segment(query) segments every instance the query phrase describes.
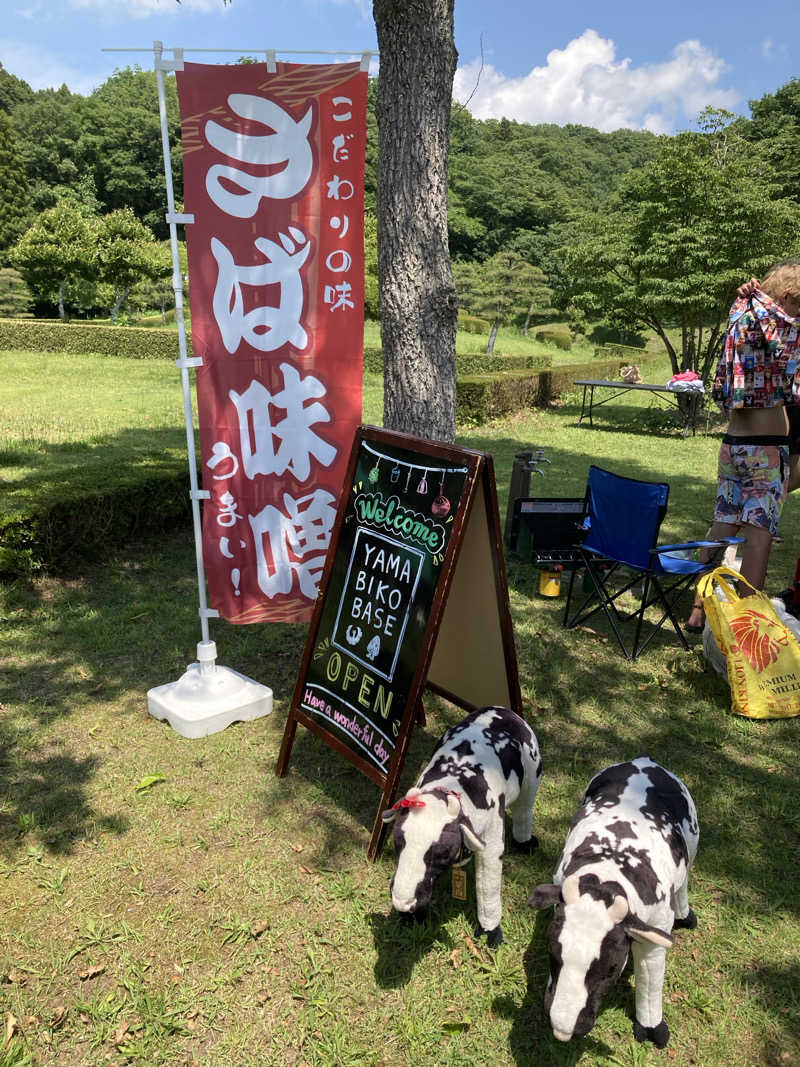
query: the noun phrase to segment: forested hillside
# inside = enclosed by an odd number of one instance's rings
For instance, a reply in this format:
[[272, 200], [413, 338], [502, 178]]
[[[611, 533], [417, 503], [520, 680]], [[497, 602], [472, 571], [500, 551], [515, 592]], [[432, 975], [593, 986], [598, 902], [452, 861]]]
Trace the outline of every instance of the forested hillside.
[[[452, 113], [449, 212], [450, 245], [458, 276], [469, 277], [464, 264], [484, 264], [503, 255], [484, 276], [502, 277], [512, 263], [525, 263], [536, 297], [520, 295], [514, 321], [528, 321], [532, 303], [565, 317], [577, 331], [587, 316], [660, 331], [675, 323], [687, 293], [675, 291], [676, 278], [701, 289], [700, 277], [712, 273], [715, 279], [695, 313], [709, 325], [742, 271], [759, 269], [769, 259], [794, 254], [800, 199], [800, 81], [794, 81], [750, 104], [750, 117], [708, 112], [698, 131], [667, 138], [625, 128], [608, 134], [583, 126], [528, 125], [507, 120], [476, 120], [460, 105]], [[36, 314], [53, 314], [59, 300], [72, 313], [109, 314], [113, 308], [158, 308], [164, 297], [165, 201], [155, 74], [137, 69], [121, 69], [87, 97], [62, 89], [36, 91], [0, 64], [0, 268], [17, 267], [31, 289]], [[378, 83], [370, 85], [367, 170], [368, 315], [378, 313], [374, 266], [377, 129], [374, 116]], [[126, 239], [142, 279], [112, 277], [79, 261], [89, 256], [101, 232], [107, 241]], [[178, 109], [174, 78], [167, 78], [167, 101], [176, 195], [182, 196]], [[471, 292], [486, 314], [494, 295], [480, 292], [480, 271], [461, 292], [463, 306], [469, 311]], [[67, 233], [75, 233], [84, 250], [65, 264], [57, 255]], [[34, 263], [36, 249], [50, 242], [52, 258]], [[694, 364], [699, 357], [695, 351], [676, 353], [676, 360]]]

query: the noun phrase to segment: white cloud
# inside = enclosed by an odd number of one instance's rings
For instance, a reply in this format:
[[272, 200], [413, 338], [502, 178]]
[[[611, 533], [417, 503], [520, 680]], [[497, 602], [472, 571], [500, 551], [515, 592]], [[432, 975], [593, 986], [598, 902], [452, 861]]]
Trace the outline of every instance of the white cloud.
[[525, 77], [509, 79], [490, 65], [485, 65], [478, 81], [479, 59], [457, 70], [454, 83], [454, 97], [465, 101], [479, 83], [467, 107], [478, 118], [507, 118], [530, 123], [580, 123], [606, 132], [623, 127], [649, 129], [655, 132], [670, 132], [692, 121], [706, 105], [734, 109], [739, 99], [738, 92], [717, 87], [727, 65], [698, 41], [689, 39], [675, 46], [671, 58], [662, 63], [632, 67], [630, 59], [617, 60], [614, 41], [602, 38], [594, 29], [588, 29], [580, 36], [548, 54], [546, 66], [536, 67]]
[[93, 9], [101, 12], [108, 16], [119, 16], [137, 18], [147, 18], [153, 15], [178, 14], [184, 9], [204, 12], [211, 11], [221, 11], [223, 6], [222, 0], [183, 0], [179, 3], [174, 0], [70, 0], [71, 7], [81, 10]]
[[50, 88], [58, 88], [65, 83], [72, 92], [86, 95], [103, 82], [111, 74], [114, 64], [109, 61], [108, 70], [93, 75], [88, 73], [84, 67], [72, 66], [64, 62], [62, 57], [46, 49], [17, 40], [0, 38], [0, 60], [6, 69], [24, 80], [35, 90]]

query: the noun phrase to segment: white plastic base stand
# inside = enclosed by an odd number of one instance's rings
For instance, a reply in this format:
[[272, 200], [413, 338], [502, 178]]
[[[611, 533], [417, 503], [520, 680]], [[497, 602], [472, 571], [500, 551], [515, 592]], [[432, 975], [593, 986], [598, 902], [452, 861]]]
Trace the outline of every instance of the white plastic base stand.
[[197, 646], [198, 662], [191, 663], [179, 680], [152, 688], [148, 692], [148, 711], [155, 718], [168, 721], [175, 731], [187, 738], [198, 738], [221, 731], [235, 721], [248, 721], [271, 713], [273, 705], [272, 690], [227, 667], [216, 665], [216, 648], [215, 641], [200, 641]]

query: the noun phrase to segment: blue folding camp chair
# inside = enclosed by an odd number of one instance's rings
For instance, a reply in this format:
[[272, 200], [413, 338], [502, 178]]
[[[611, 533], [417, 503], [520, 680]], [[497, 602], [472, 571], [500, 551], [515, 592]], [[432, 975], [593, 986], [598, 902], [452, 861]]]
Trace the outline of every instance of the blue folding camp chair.
[[[742, 537], [657, 546], [659, 531], [667, 509], [669, 485], [624, 477], [591, 465], [589, 472], [586, 495], [588, 532], [579, 549], [587, 578], [581, 605], [571, 613], [576, 571], [571, 572], [563, 624], [566, 629], [581, 625], [600, 610], [604, 611], [626, 658], [634, 661], [668, 619], [686, 650], [690, 648], [675, 613], [677, 602], [694, 580], [714, 567], [721, 552], [729, 545], [743, 542]], [[619, 598], [641, 584], [634, 592], [639, 602], [634, 612], [623, 612], [618, 605]], [[688, 558], [694, 549], [703, 547], [719, 549], [707, 563]], [[633, 640], [627, 644], [623, 633], [623, 623], [634, 623]], [[645, 612], [652, 607], [661, 615], [655, 623], [645, 617]], [[620, 583], [617, 573], [621, 567], [627, 569]]]

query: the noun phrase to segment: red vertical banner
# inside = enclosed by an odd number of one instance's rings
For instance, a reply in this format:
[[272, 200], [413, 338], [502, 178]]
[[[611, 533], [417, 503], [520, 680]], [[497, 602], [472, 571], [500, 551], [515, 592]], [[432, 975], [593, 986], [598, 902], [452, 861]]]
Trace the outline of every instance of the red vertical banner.
[[187, 63], [177, 76], [182, 128], [185, 212], [195, 217], [186, 227], [193, 353], [204, 361], [196, 373], [203, 488], [211, 495], [203, 504], [203, 553], [211, 604], [229, 622], [302, 621], [311, 617], [356, 425], [361, 422], [364, 296], [363, 209], [367, 76], [356, 63], [316, 65], [278, 64], [272, 73], [262, 64], [215, 66]]

